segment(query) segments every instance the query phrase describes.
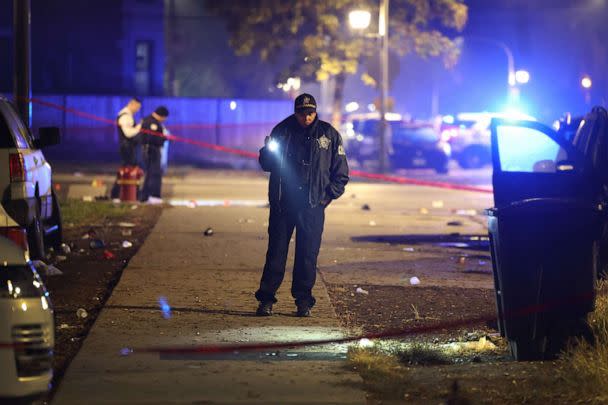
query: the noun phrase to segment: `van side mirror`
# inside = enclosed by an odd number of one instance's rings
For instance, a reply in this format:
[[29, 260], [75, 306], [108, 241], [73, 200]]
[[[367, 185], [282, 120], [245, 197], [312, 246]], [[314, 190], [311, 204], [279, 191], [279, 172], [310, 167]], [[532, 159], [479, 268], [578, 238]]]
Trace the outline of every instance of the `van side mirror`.
[[60, 131], [58, 127], [41, 127], [38, 132], [38, 138], [34, 140], [34, 146], [37, 150], [45, 147], [50, 146], [56, 145], [60, 143]]

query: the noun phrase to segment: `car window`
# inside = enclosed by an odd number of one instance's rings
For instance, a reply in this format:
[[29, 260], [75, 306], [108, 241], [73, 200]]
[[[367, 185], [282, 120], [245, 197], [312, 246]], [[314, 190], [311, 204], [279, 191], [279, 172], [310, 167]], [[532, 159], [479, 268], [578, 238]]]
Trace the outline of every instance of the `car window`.
[[[8, 138], [2, 141], [7, 143], [5, 147], [16, 147], [20, 149], [25, 149], [32, 148], [31, 138], [28, 130], [12, 107], [6, 103], [0, 103], [0, 120], [4, 121], [5, 126], [4, 130], [8, 133], [3, 134], [3, 138]], [[0, 125], [0, 130], [4, 129]]]
[[554, 173], [560, 171], [573, 170], [572, 164], [565, 163], [570, 160], [567, 151], [551, 138], [547, 135], [535, 129], [515, 126], [503, 126], [501, 125], [497, 127], [497, 138], [500, 169], [505, 172], [530, 172]]
[[393, 140], [397, 141], [401, 140], [405, 140], [415, 142], [435, 142], [439, 140], [439, 134], [431, 127], [414, 127], [402, 125], [395, 123], [391, 125], [393, 133]]

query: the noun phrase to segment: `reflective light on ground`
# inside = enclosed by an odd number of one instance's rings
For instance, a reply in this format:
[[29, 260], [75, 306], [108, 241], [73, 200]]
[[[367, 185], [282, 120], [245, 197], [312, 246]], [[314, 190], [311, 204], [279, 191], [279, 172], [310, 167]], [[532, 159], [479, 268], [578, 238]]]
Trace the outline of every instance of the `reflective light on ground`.
[[166, 298], [161, 296], [158, 301], [164, 319], [170, 319], [171, 317], [171, 308]]

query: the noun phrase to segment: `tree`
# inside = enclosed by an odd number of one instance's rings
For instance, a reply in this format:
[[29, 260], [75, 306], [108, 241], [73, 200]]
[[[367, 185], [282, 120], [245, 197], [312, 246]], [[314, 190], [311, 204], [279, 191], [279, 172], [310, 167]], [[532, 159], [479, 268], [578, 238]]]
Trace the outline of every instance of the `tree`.
[[[334, 75], [336, 82], [334, 101], [334, 122], [341, 111], [343, 87], [347, 74], [355, 74], [362, 62], [374, 56], [377, 51], [377, 43], [349, 29], [347, 21], [348, 13], [355, 9], [367, 9], [374, 15], [378, 15], [378, 0], [299, 0], [295, 1], [277, 0], [243, 0], [236, 2], [227, 2], [220, 0], [208, 0], [207, 8], [225, 20], [230, 37], [230, 44], [238, 55], [258, 54], [262, 61], [273, 63], [287, 59], [293, 61], [282, 74], [323, 81]], [[461, 0], [392, 0], [390, 4], [389, 38], [391, 51], [401, 56], [414, 52], [424, 57], [442, 57], [446, 67], [451, 67], [456, 63], [459, 53], [457, 45], [449, 36], [462, 30], [467, 20], [467, 8]], [[368, 84], [377, 85], [377, 69], [371, 63], [362, 79]], [[378, 29], [372, 25], [370, 32]]]

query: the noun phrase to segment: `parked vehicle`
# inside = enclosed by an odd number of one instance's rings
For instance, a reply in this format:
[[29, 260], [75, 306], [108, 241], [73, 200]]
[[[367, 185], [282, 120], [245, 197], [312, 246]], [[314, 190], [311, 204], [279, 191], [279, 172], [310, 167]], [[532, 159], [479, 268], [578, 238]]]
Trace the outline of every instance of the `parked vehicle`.
[[602, 108], [594, 108], [579, 124], [574, 132], [556, 130], [533, 121], [493, 120], [491, 128], [493, 169], [494, 207], [488, 211], [488, 225], [490, 236], [499, 328], [502, 335], [508, 340], [513, 356], [520, 361], [554, 357], [566, 344], [569, 337], [576, 336], [591, 337], [586, 319], [588, 312], [593, 310], [595, 298], [595, 284], [599, 273], [606, 269], [608, 260], [608, 191], [608, 151], [605, 146], [608, 140], [608, 112]]
[[[42, 281], [33, 266], [28, 253], [23, 247], [4, 237], [0, 237], [0, 371], [0, 403], [7, 399], [28, 398], [46, 392], [52, 377], [52, 363], [54, 343], [54, 329], [53, 310], [49, 296]], [[20, 244], [25, 238], [16, 238]]]
[[45, 258], [45, 247], [57, 248], [61, 245], [62, 229], [60, 208], [52, 186], [52, 170], [41, 149], [59, 143], [60, 136], [58, 128], [40, 128], [38, 138], [33, 139], [29, 129], [22, 121], [12, 104], [5, 98], [0, 97], [0, 189], [2, 193], [1, 204], [7, 218], [0, 217], [0, 226], [25, 228], [27, 232], [30, 254], [33, 259]]
[[535, 121], [533, 117], [522, 114], [504, 113], [475, 112], [471, 113], [460, 113], [455, 116], [444, 116], [440, 130], [442, 139], [450, 144], [452, 152], [452, 156], [463, 169], [471, 169], [480, 168], [491, 163], [490, 134], [490, 123], [493, 118], [498, 118], [528, 120]]
[[[446, 142], [442, 141], [439, 134], [431, 123], [422, 121], [406, 121], [396, 118], [387, 120], [389, 125], [386, 142], [390, 165], [391, 169], [408, 168], [433, 168], [439, 173], [447, 173], [450, 156], [450, 145]], [[371, 119], [357, 119], [350, 121], [346, 130], [347, 135], [345, 140], [347, 152], [350, 159], [357, 161], [360, 165], [364, 165], [366, 161], [377, 161], [379, 145], [378, 139], [380, 122], [378, 118]]]

